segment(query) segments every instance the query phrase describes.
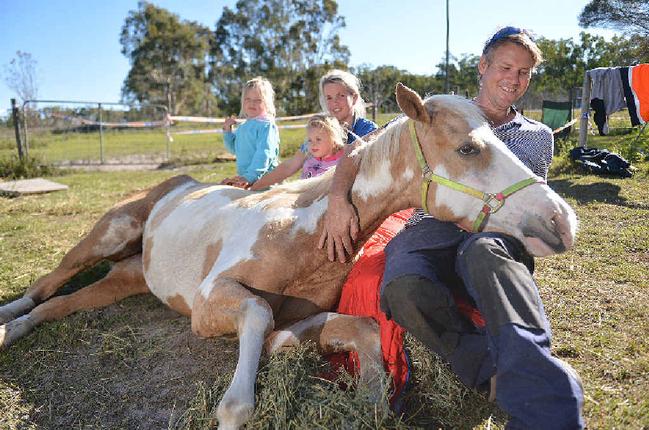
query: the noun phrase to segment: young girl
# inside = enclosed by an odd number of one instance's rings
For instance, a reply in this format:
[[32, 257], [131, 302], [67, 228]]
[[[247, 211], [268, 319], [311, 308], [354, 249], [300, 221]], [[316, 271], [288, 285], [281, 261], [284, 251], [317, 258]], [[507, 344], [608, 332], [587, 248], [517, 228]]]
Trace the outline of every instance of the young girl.
[[242, 90], [241, 111], [240, 115], [245, 117], [246, 121], [232, 132], [232, 127], [237, 121], [233, 118], [227, 118], [224, 124], [224, 143], [227, 150], [236, 156], [237, 176], [224, 179], [221, 184], [246, 188], [278, 165], [279, 145], [279, 133], [275, 121], [274, 92], [269, 81], [261, 77], [257, 77], [245, 83]]
[[250, 189], [254, 191], [265, 189], [288, 178], [302, 168], [301, 179], [318, 176], [335, 166], [344, 153], [344, 138], [345, 132], [335, 117], [326, 115], [315, 115], [307, 122], [307, 137], [308, 155], [301, 165], [297, 163], [295, 158], [288, 159], [282, 163], [274, 170], [265, 175], [253, 184]]

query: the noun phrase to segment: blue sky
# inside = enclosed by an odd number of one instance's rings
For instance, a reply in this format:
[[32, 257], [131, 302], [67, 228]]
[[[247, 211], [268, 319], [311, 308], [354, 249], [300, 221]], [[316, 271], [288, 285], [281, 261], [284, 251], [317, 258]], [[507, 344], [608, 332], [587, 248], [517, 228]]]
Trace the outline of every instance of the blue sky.
[[[137, 9], [137, 0], [0, 0], [0, 29], [2, 36], [0, 47], [0, 76], [18, 50], [29, 52], [38, 63], [39, 99], [75, 100], [108, 102], [119, 101], [122, 83], [129, 69], [129, 62], [120, 52], [119, 33], [129, 11]], [[416, 73], [432, 73], [443, 57], [445, 48], [445, 0], [339, 0], [339, 13], [346, 18], [347, 27], [340, 32], [341, 40], [350, 48], [352, 67], [365, 63], [375, 66], [387, 64]], [[514, 2], [479, 0], [450, 0], [450, 52], [457, 56], [464, 53], [479, 54], [484, 39], [499, 26], [513, 24], [530, 28], [538, 35], [554, 39], [577, 37], [581, 30], [576, 18], [588, 0], [538, 0]], [[184, 19], [199, 21], [213, 30], [225, 6], [233, 8], [237, 0], [153, 0], [154, 4], [167, 9]], [[0, 82], [0, 116], [9, 108], [12, 93], [2, 78]], [[610, 30], [587, 30], [609, 38], [615, 33]]]

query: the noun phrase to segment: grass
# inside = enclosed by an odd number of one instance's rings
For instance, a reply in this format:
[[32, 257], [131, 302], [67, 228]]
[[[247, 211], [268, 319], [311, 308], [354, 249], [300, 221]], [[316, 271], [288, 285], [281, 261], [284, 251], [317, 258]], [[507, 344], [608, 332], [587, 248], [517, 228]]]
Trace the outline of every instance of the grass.
[[[136, 129], [124, 130], [104, 130], [100, 143], [99, 132], [71, 132], [55, 133], [51, 130], [29, 130], [29, 155], [43, 164], [67, 164], [71, 162], [77, 164], [99, 163], [103, 154], [104, 161], [108, 163], [122, 163], [131, 164], [159, 162], [174, 160], [183, 160], [183, 162], [199, 161], [208, 162], [228, 154], [224, 148], [222, 134], [201, 134], [175, 135], [176, 131], [185, 131], [189, 129], [202, 130], [218, 128], [212, 124], [208, 126], [191, 124], [172, 128], [173, 141], [168, 143], [165, 130]], [[296, 151], [304, 140], [305, 134], [304, 129], [280, 129], [281, 142], [280, 149], [282, 157], [290, 156]], [[0, 132], [0, 160], [12, 158], [17, 152], [13, 130], [3, 128]], [[380, 124], [387, 122], [394, 114], [380, 114], [376, 120]]]
[[[237, 343], [223, 339], [200, 339], [191, 334], [189, 320], [160, 305], [153, 297], [145, 296], [128, 299], [104, 309], [77, 314], [60, 321], [45, 324], [0, 355], [0, 428], [149, 428], [204, 429], [213, 424], [214, 410], [232, 376], [237, 355]], [[583, 379], [586, 396], [584, 412], [589, 429], [649, 428], [649, 319], [645, 316], [649, 305], [649, 163], [638, 161], [635, 178], [622, 179], [584, 175], [565, 159], [565, 153], [556, 159], [549, 184], [574, 207], [581, 222], [576, 247], [566, 254], [537, 260], [535, 276], [553, 329], [553, 352], [573, 364]], [[464, 388], [440, 361], [412, 338], [406, 339], [413, 365], [413, 384], [406, 399], [403, 417], [390, 413], [385, 399], [374, 404], [362, 390], [342, 390], [317, 376], [325, 365], [308, 345], [290, 353], [264, 359], [257, 384], [257, 410], [248, 428], [377, 428], [443, 428], [448, 429], [503, 428], [507, 418], [480, 394]], [[187, 173], [202, 181], [216, 181], [235, 172], [232, 162], [167, 170], [127, 172], [66, 172], [52, 179], [70, 186], [65, 192], [0, 200], [0, 304], [21, 296], [28, 284], [55, 267], [62, 257], [109, 207], [132, 192], [151, 186], [174, 174]], [[105, 265], [76, 278], [66, 290], [87, 284], [105, 273]], [[606, 140], [593, 136], [589, 146], [623, 144], [621, 135]]]

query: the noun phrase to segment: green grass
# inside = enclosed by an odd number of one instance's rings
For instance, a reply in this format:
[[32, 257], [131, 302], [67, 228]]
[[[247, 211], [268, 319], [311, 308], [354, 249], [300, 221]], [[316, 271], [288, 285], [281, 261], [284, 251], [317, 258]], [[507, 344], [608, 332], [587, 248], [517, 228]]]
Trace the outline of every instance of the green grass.
[[[213, 424], [214, 410], [231, 378], [237, 358], [237, 342], [220, 339], [200, 339], [191, 334], [189, 320], [160, 305], [153, 297], [135, 297], [101, 310], [80, 313], [59, 321], [45, 324], [0, 355], [0, 428], [153, 428], [204, 429]], [[649, 301], [649, 163], [638, 161], [635, 178], [621, 179], [583, 175], [562, 156], [555, 160], [549, 184], [575, 208], [581, 224], [575, 248], [566, 254], [537, 260], [536, 278], [553, 330], [553, 352], [575, 366], [584, 381], [586, 399], [584, 413], [590, 429], [649, 428], [649, 320], [646, 315]], [[405, 416], [391, 414], [384, 399], [375, 405], [359, 390], [344, 391], [316, 377], [323, 364], [308, 346], [291, 353], [263, 360], [257, 387], [257, 410], [249, 428], [284, 428], [285, 422], [297, 429], [310, 429], [316, 424], [329, 428], [377, 428], [504, 428], [505, 416], [479, 393], [464, 388], [440, 361], [410, 337], [407, 342], [413, 364], [413, 386], [406, 400]], [[19, 297], [32, 282], [55, 267], [67, 250], [74, 246], [104, 212], [123, 197], [180, 173], [188, 173], [200, 180], [216, 181], [235, 172], [233, 162], [166, 170], [134, 172], [66, 172], [52, 179], [70, 186], [65, 192], [0, 200], [0, 304]], [[66, 291], [91, 282], [105, 273], [105, 265], [74, 280]], [[609, 146], [617, 141], [593, 136], [589, 144]], [[292, 146], [299, 146], [301, 133], [294, 133]]]

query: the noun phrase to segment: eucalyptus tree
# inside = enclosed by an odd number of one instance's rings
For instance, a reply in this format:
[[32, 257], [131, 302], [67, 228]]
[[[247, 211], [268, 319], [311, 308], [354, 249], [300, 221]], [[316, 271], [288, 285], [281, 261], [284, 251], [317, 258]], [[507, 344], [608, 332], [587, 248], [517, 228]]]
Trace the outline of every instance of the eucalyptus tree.
[[211, 40], [211, 56], [210, 81], [223, 108], [233, 112], [238, 110], [241, 83], [257, 75], [263, 75], [273, 83], [277, 96], [279, 109], [287, 113], [299, 112], [317, 108], [317, 79], [324, 70], [333, 67], [344, 67], [349, 58], [349, 49], [342, 44], [338, 33], [345, 25], [344, 17], [338, 15], [338, 6], [335, 0], [239, 0], [233, 9], [226, 7], [217, 23], [214, 36]]
[[140, 1], [137, 10], [130, 11], [121, 30], [120, 41], [123, 54], [129, 59], [131, 67], [122, 87], [122, 95], [125, 100], [146, 103], [165, 104], [171, 113], [199, 113], [207, 114], [214, 110], [210, 106], [215, 106], [214, 98], [207, 83], [207, 60], [211, 33], [209, 29], [195, 22], [182, 20], [176, 15], [164, 9], [147, 2]]

